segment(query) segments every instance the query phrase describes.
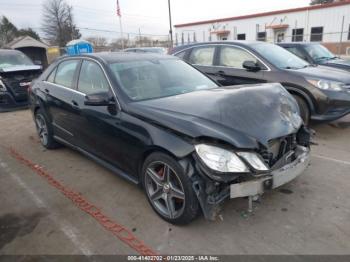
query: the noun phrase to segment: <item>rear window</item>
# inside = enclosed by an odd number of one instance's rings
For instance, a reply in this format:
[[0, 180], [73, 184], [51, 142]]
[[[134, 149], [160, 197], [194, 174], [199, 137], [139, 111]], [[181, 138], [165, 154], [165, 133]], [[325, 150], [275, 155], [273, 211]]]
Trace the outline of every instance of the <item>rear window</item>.
[[73, 82], [75, 74], [79, 61], [80, 60], [68, 60], [59, 64], [55, 78], [55, 83], [69, 88], [73, 88], [74, 84]]
[[213, 65], [213, 61], [215, 49], [214, 45], [210, 47], [205, 47], [193, 48], [189, 58], [189, 62], [192, 64], [201, 65], [209, 65], [207, 66]]

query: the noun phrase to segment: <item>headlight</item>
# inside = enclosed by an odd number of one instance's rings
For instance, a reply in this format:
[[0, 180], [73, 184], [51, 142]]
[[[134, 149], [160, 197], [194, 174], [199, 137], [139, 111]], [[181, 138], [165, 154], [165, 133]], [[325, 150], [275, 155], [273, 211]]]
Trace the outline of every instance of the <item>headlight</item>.
[[307, 79], [308, 82], [316, 87], [321, 89], [324, 90], [338, 91], [342, 91], [344, 90], [343, 87], [345, 84], [341, 82], [331, 81], [325, 80], [321, 80]]
[[2, 80], [0, 78], [0, 91], [7, 91], [6, 87]]
[[269, 169], [263, 161], [256, 153], [246, 152], [238, 152], [237, 154], [243, 158], [255, 169], [261, 171], [265, 171], [269, 170]]
[[249, 170], [239, 157], [234, 153], [224, 149], [217, 147], [204, 144], [199, 144], [195, 146], [195, 148], [197, 153], [201, 160], [210, 168], [216, 171], [223, 172], [238, 172], [242, 173], [249, 172]]

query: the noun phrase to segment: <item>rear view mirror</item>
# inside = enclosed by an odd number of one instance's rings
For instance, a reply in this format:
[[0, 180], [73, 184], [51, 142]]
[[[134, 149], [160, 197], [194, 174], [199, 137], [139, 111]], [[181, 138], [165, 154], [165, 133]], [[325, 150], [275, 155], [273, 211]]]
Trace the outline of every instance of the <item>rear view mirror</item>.
[[243, 69], [244, 67], [247, 71], [251, 71], [255, 72], [261, 70], [261, 68], [256, 62], [249, 60], [245, 61], [243, 63]]
[[100, 92], [102, 93], [97, 93], [86, 95], [85, 98], [84, 105], [93, 106], [108, 106], [112, 104], [114, 104], [114, 98], [111, 98], [110, 94], [107, 92]]

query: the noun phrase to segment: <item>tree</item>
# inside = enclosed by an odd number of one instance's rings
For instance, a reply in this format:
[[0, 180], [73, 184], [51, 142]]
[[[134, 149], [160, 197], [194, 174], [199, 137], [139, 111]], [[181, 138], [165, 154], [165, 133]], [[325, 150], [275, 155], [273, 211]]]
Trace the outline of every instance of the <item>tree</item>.
[[74, 23], [72, 6], [68, 5], [64, 0], [49, 0], [43, 4], [43, 24], [42, 22], [43, 31], [51, 44], [56, 45], [62, 47], [66, 45], [66, 43], [74, 39], [79, 39], [81, 36], [79, 30]]
[[9, 21], [7, 17], [3, 16], [2, 17], [0, 21], [0, 46], [3, 46], [12, 41], [17, 35], [18, 31], [16, 27]]
[[40, 41], [40, 37], [37, 32], [35, 32], [32, 28], [28, 27], [29, 28], [23, 29], [18, 30], [17, 35], [20, 36], [29, 36], [35, 39]]

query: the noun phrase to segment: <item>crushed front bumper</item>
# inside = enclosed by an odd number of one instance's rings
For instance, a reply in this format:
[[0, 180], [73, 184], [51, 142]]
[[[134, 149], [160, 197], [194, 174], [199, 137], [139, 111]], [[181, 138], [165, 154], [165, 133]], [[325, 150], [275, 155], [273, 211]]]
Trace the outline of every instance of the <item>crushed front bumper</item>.
[[309, 164], [310, 160], [310, 149], [302, 146], [298, 146], [296, 153], [296, 159], [292, 162], [278, 169], [274, 170], [266, 175], [262, 177], [252, 180], [240, 183], [232, 184], [230, 186], [230, 198], [235, 198], [251, 196], [261, 195], [267, 190], [273, 189], [283, 185], [291, 181], [297, 177], [302, 174]]

